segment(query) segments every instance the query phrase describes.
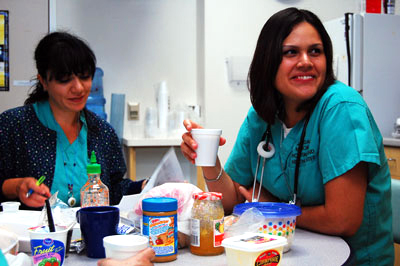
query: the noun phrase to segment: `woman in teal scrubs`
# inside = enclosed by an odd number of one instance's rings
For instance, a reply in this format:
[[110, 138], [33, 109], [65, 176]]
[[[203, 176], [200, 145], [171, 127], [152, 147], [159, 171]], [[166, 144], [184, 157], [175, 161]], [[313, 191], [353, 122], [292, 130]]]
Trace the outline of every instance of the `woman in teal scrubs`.
[[[332, 47], [330, 39], [320, 20], [311, 12], [294, 8], [288, 8], [277, 13], [268, 20], [261, 31], [249, 73], [249, 87], [252, 106], [239, 131], [236, 142], [223, 170], [218, 159], [215, 167], [203, 167], [203, 174], [210, 191], [222, 191], [224, 208], [229, 214], [236, 204], [252, 199], [252, 186], [257, 166], [259, 141], [268, 139], [275, 147], [275, 154], [266, 161], [262, 184], [262, 194], [259, 201], [277, 201], [286, 202], [293, 201], [296, 189], [297, 203], [301, 203], [302, 214], [297, 218], [297, 226], [321, 233], [342, 236], [347, 242], [355, 253], [356, 265], [393, 265], [392, 215], [391, 211], [390, 174], [382, 143], [382, 137], [369, 109], [357, 91], [334, 79], [332, 65]], [[193, 163], [196, 156], [197, 143], [191, 137], [190, 130], [201, 126], [191, 121], [184, 121], [188, 132], [184, 134], [181, 149], [185, 157]], [[295, 187], [296, 166], [298, 166], [298, 185]], [[226, 140], [221, 138], [220, 145], [224, 144]], [[256, 180], [260, 181], [260, 169]]]

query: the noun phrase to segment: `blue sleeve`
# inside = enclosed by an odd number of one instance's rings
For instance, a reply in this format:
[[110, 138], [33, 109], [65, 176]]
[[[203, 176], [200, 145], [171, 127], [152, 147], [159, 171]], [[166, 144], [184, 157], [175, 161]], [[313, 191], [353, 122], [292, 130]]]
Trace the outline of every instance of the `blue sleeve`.
[[353, 168], [357, 164], [362, 161], [375, 164], [380, 165], [379, 148], [378, 138], [375, 137], [380, 135], [379, 131], [367, 106], [360, 103], [352, 102], [342, 102], [331, 107], [326, 111], [321, 119], [320, 126], [320, 147], [319, 162], [324, 184], [336, 177], [342, 175]]
[[246, 186], [251, 185], [253, 178], [251, 175], [252, 172], [250, 158], [250, 144], [249, 121], [249, 117], [246, 117], [239, 131], [235, 144], [225, 165], [224, 169], [226, 173], [230, 176], [232, 180], [242, 185]]

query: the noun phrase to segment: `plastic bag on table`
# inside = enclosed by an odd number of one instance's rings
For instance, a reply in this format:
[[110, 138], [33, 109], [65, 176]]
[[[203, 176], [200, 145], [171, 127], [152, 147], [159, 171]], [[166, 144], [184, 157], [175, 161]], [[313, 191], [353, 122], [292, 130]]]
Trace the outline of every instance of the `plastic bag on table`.
[[[192, 184], [188, 183], [165, 183], [165, 184], [155, 187], [151, 189], [146, 193], [142, 195], [139, 201], [135, 207], [134, 206], [133, 212], [129, 213], [128, 216], [131, 220], [140, 220], [142, 216], [142, 200], [147, 198], [156, 197], [169, 197], [177, 199], [178, 203], [177, 215], [178, 217], [178, 237], [185, 238], [183, 239], [178, 239], [180, 248], [181, 247], [187, 246], [189, 240], [190, 232], [190, 225], [191, 211], [194, 201], [192, 197], [193, 192], [194, 193], [203, 191], [196, 186]], [[184, 235], [180, 235], [181, 232]]]
[[231, 237], [243, 234], [245, 232], [258, 232], [260, 226], [262, 226], [265, 221], [265, 218], [261, 212], [256, 208], [250, 208], [243, 212], [239, 217], [235, 215], [228, 216], [224, 220], [225, 238]]
[[[49, 201], [51, 208], [53, 219], [55, 224], [59, 226], [63, 226], [68, 228], [72, 228], [73, 224], [74, 226], [76, 222], [76, 212], [78, 208], [71, 208], [65, 203], [59, 199], [58, 198], [58, 191], [52, 195], [49, 199]], [[41, 226], [48, 225], [48, 219], [47, 214], [46, 207], [43, 207], [39, 220], [40, 221], [38, 225]]]
[[165, 183], [178, 182], [183, 182], [185, 181], [183, 172], [176, 155], [174, 148], [170, 148], [165, 154], [145, 186], [140, 194], [144, 194], [154, 187], [156, 187]]

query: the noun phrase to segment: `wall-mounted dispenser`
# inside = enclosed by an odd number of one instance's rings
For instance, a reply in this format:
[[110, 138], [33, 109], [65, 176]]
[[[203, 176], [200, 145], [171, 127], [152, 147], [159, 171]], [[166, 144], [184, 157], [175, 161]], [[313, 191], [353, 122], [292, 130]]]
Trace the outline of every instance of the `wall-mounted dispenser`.
[[247, 83], [247, 78], [252, 58], [249, 56], [233, 56], [226, 58], [226, 62], [228, 77], [228, 81], [231, 86], [236, 87], [246, 87]]

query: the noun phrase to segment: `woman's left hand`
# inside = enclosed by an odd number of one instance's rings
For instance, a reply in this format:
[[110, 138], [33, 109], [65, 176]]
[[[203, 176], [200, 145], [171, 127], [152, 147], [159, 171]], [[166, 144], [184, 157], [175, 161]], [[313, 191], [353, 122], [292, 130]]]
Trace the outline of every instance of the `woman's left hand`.
[[[257, 201], [262, 202], [277, 202], [278, 200], [279, 199], [274, 196], [267, 190], [263, 187], [261, 187], [261, 191], [259, 200]], [[243, 186], [239, 186], [239, 191], [248, 202], [252, 202], [252, 200], [253, 186], [252, 186], [249, 188], [247, 188]], [[257, 197], [260, 186], [258, 182], [256, 182], [255, 193], [255, 197]]]

